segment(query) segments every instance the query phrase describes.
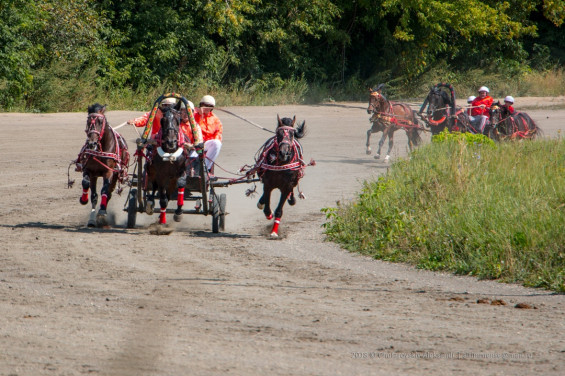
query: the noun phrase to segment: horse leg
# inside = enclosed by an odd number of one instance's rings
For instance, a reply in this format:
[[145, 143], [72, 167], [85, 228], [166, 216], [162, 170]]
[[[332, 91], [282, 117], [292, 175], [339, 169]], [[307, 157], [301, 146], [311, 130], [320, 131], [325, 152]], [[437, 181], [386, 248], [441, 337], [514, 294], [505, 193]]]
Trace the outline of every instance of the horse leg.
[[101, 201], [100, 208], [97, 215], [96, 220], [97, 226], [101, 227], [107, 225], [107, 205], [111, 196], [111, 192], [110, 189], [111, 185], [110, 178], [114, 172], [111, 171], [103, 176], [103, 185], [101, 189]]
[[98, 201], [97, 186], [97, 177], [93, 177], [90, 182], [91, 198], [91, 211], [88, 223], [88, 227], [95, 227], [96, 225], [96, 214], [95, 210], [97, 206]]
[[184, 202], [184, 195], [186, 183], [186, 171], [184, 171], [182, 175], [177, 179], [177, 208], [174, 214], [173, 218], [175, 222], [179, 222], [182, 220], [182, 216], [183, 212], [182, 209]]
[[259, 200], [257, 206], [259, 209], [263, 209], [265, 216], [268, 220], [272, 219], [273, 217], [270, 207], [270, 198], [273, 187], [268, 187], [264, 185], [264, 189], [263, 194]]
[[412, 152], [414, 147], [414, 142], [415, 128], [407, 128], [406, 130], [406, 134], [408, 141], [409, 151]]
[[389, 136], [389, 143], [387, 153], [385, 157], [385, 162], [388, 162], [390, 159], [390, 153], [392, 149], [393, 145], [394, 131], [393, 127], [389, 127], [388, 134], [389, 132], [388, 138]]
[[160, 212], [159, 223], [165, 225], [166, 225], [166, 211], [168, 204], [168, 198], [165, 189], [160, 187], [159, 190], [159, 194]]
[[154, 213], [154, 206], [156, 189], [156, 185], [153, 183], [151, 183], [151, 188], [147, 190], [148, 194], [146, 200], [146, 205], [145, 210], [146, 214], [151, 215]]
[[379, 142], [379, 146], [377, 154], [373, 157], [376, 159], [380, 159], [381, 151], [383, 145], [387, 136], [388, 130], [390, 128], [385, 128], [383, 131], [382, 136]]
[[367, 131], [366, 149], [366, 154], [369, 155], [372, 153], [372, 150], [370, 146], [370, 138], [372, 133], [374, 133], [373, 128], [374, 126]]
[[283, 207], [287, 198], [292, 192], [289, 192], [288, 189], [281, 189], [281, 193], [279, 203], [276, 209], [275, 210], [275, 218], [271, 232], [270, 236], [273, 237], [278, 237], [278, 230], [280, 223], [281, 218], [283, 214]]
[[83, 187], [82, 195], [79, 200], [79, 201], [82, 205], [86, 205], [88, 202], [88, 193], [90, 186], [90, 178], [87, 172], [83, 172], [82, 189]]
[[296, 201], [293, 190], [289, 193], [288, 198], [288, 200], [287, 198], [289, 205], [293, 206], [294, 204], [295, 206]]

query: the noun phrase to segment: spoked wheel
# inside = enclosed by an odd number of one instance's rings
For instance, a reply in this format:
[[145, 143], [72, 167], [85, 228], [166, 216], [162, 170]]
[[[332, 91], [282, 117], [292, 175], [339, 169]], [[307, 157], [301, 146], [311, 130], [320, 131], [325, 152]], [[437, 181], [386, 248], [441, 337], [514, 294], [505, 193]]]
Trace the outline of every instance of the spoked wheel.
[[226, 194], [222, 194], [218, 195], [214, 194], [212, 196], [212, 229], [213, 233], [218, 233], [220, 230], [223, 231], [225, 230], [225, 213], [226, 203], [227, 197], [226, 199]]
[[133, 188], [130, 192], [130, 196], [129, 198], [127, 211], [128, 215], [127, 224], [127, 228], [134, 228], [136, 224], [137, 206], [137, 190]]

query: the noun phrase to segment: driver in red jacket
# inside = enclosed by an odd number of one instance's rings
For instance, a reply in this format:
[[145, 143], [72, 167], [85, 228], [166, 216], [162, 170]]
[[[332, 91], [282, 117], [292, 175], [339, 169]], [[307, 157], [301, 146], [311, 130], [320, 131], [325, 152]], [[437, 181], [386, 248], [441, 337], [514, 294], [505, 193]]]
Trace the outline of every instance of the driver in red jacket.
[[488, 130], [489, 120], [489, 111], [491, 106], [493, 102], [493, 98], [489, 94], [489, 90], [487, 86], [483, 86], [478, 89], [479, 96], [475, 98], [471, 104], [471, 115], [470, 117], [471, 123], [476, 132], [476, 133], [480, 133], [487, 134]]

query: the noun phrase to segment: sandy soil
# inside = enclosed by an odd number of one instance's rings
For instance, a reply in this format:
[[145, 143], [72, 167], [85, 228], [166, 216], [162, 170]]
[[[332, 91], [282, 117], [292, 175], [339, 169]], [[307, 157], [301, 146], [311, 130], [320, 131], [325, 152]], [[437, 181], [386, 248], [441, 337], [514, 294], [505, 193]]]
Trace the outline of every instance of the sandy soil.
[[[217, 189], [227, 195], [226, 232], [218, 234], [211, 233], [211, 216], [186, 215], [170, 236], [152, 236], [147, 229], [158, 217], [139, 213], [136, 229], [126, 229], [125, 193], [111, 199], [112, 229], [90, 229], [85, 226], [90, 209], [79, 204], [81, 175], [71, 170], [71, 177], [78, 182], [67, 190], [67, 167], [84, 142], [85, 113], [38, 114], [0, 114], [0, 239], [0, 375], [340, 375], [561, 375], [565, 374], [565, 296], [542, 290], [414, 269], [406, 265], [385, 263], [349, 253], [324, 240], [321, 208], [352, 199], [365, 181], [385, 172], [389, 166], [365, 154], [365, 136], [369, 125], [364, 103], [337, 103], [313, 106], [235, 107], [226, 109], [273, 130], [277, 114], [306, 120], [309, 132], [303, 140], [306, 159], [315, 158], [317, 166], [308, 168], [300, 186], [308, 198], [285, 208], [279, 241], [267, 238], [271, 225], [256, 207], [257, 197], [245, 197], [246, 184]], [[253, 161], [254, 153], [270, 135], [228, 114], [218, 112], [225, 125], [225, 144], [217, 163], [230, 173]], [[565, 125], [565, 110], [528, 110], [548, 137], [556, 137]], [[406, 136], [397, 131], [393, 158], [406, 156]], [[140, 113], [109, 111], [108, 120], [115, 126]], [[137, 135], [133, 127], [120, 128], [133, 150]], [[530, 309], [514, 308], [518, 303], [529, 305]], [[233, 176], [217, 169], [217, 176]], [[376, 147], [378, 136], [371, 140]]]

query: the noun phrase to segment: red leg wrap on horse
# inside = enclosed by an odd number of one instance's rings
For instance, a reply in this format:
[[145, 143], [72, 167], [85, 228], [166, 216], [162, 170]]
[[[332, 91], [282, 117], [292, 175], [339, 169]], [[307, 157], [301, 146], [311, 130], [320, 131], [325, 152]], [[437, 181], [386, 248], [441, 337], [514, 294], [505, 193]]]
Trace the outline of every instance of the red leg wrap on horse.
[[278, 233], [278, 230], [280, 222], [280, 218], [275, 218], [274, 225], [273, 223], [272, 233]]
[[273, 214], [271, 213], [268, 215], [266, 215], [266, 219], [269, 220], [271, 220], [273, 218]]
[[83, 202], [87, 202], [88, 200], [88, 189], [84, 190], [83, 190], [81, 198], [82, 203]]
[[101, 208], [106, 208], [108, 199], [106, 194], [102, 194], [101, 197]]
[[177, 200], [177, 204], [179, 207], [184, 205], [184, 188], [179, 188], [178, 191]]
[[160, 224], [166, 224], [166, 208], [161, 208], [160, 211]]

